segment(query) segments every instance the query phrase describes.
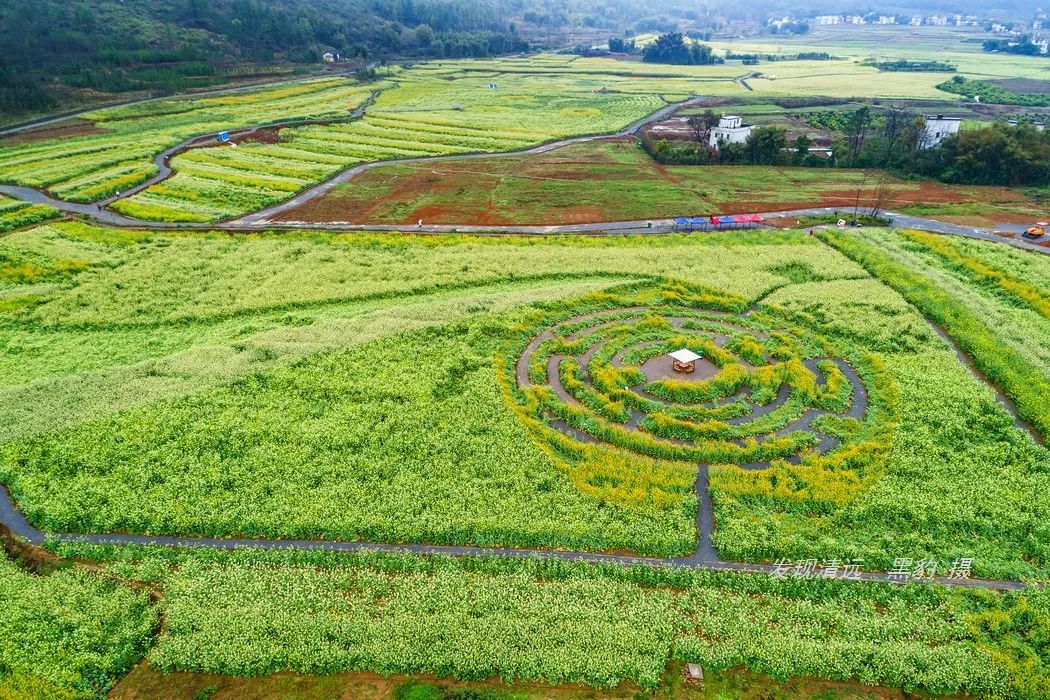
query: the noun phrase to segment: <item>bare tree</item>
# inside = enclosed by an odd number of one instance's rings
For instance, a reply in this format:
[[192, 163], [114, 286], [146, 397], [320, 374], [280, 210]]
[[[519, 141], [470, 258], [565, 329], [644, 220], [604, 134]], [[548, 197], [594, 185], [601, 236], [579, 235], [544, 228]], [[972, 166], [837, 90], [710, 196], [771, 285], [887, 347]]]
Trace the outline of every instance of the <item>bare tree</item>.
[[692, 131], [695, 139], [698, 143], [702, 143], [707, 140], [709, 132], [706, 122], [700, 115], [692, 115], [687, 119], [687, 124]]
[[868, 130], [871, 124], [871, 109], [865, 106], [858, 109], [851, 115], [847, 125], [847, 160], [849, 165], [854, 165], [867, 139]]
[[855, 225], [857, 224], [862, 197], [867, 187], [869, 172], [867, 169], [862, 172], [862, 178], [859, 182], [855, 192], [855, 200], [853, 210], [853, 214], [851, 223]]
[[718, 118], [711, 110], [707, 110], [703, 115], [696, 114], [689, 117], [686, 123], [693, 132], [695, 140], [699, 143], [707, 144], [709, 140], [711, 130], [718, 122]]
[[885, 148], [883, 163], [889, 163], [893, 158], [899, 145], [904, 141], [907, 130], [913, 120], [907, 112], [891, 107], [886, 115], [885, 130], [884, 128]]
[[885, 172], [880, 172], [877, 178], [872, 192], [871, 207], [869, 214], [872, 218], [880, 216], [886, 203], [894, 190], [889, 177]]

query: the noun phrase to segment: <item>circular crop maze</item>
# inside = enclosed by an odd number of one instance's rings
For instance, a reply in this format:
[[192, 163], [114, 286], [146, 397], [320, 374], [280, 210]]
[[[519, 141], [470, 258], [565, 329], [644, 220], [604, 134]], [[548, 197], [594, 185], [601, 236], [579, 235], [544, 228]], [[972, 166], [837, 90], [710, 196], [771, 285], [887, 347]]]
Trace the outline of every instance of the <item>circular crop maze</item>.
[[520, 411], [542, 435], [546, 444], [568, 457], [573, 443], [606, 446], [647, 458], [710, 464], [732, 464], [748, 469], [766, 469], [776, 460], [797, 464], [808, 456], [820, 456], [851, 440], [862, 428], [868, 405], [868, 391], [853, 365], [827, 353], [828, 344], [781, 324], [770, 314], [746, 310], [738, 303], [736, 311], [716, 310], [653, 293], [604, 299], [598, 304], [583, 304], [584, 313], [556, 313], [532, 326], [515, 356], [514, 372]]

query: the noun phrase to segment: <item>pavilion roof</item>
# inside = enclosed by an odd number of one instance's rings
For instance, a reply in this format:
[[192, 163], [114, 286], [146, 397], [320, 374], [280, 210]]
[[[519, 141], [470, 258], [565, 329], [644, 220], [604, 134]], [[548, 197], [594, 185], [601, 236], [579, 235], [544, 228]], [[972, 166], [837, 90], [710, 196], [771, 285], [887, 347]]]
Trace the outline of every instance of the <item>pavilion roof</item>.
[[688, 349], [685, 348], [669, 353], [669, 356], [674, 360], [681, 363], [687, 363], [694, 362], [699, 359], [702, 359], [700, 355]]

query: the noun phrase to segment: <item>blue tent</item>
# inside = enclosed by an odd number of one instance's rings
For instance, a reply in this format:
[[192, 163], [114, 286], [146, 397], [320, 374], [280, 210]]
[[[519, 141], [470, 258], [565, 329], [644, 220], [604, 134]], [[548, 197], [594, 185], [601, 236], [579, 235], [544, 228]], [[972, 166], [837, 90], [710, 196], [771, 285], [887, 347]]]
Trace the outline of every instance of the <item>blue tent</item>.
[[707, 222], [706, 218], [702, 217], [693, 217], [689, 219], [690, 226], [695, 226], [701, 229], [705, 229]]
[[676, 231], [680, 227], [688, 227], [691, 221], [686, 217], [679, 217], [674, 219], [674, 224]]
[[218, 132], [217, 139], [218, 141], [224, 143], [229, 141], [230, 137], [228, 131]]

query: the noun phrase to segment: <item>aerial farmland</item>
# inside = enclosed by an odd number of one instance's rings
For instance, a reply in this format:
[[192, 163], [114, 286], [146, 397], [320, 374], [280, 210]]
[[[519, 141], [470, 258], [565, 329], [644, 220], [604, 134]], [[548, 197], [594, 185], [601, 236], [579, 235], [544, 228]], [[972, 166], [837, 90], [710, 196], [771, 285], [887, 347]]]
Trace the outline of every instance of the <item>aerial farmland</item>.
[[[185, 58], [122, 75], [120, 86], [61, 73], [37, 107], [5, 108], [0, 140], [0, 698], [227, 698], [570, 699], [574, 698], [1050, 698], [1050, 237], [1050, 100], [1038, 29], [1020, 35], [969, 24], [880, 25], [773, 19], [716, 25], [681, 14], [682, 33], [632, 19], [630, 41], [578, 21], [554, 33], [527, 11], [492, 51], [453, 55], [462, 32], [404, 28], [399, 50], [346, 56], [331, 40], [309, 62], [290, 50], [220, 70]], [[122, 15], [101, 0], [81, 5], [116, 27]], [[174, 30], [197, 42], [205, 20]], [[741, 123], [738, 143], [718, 135]]]

